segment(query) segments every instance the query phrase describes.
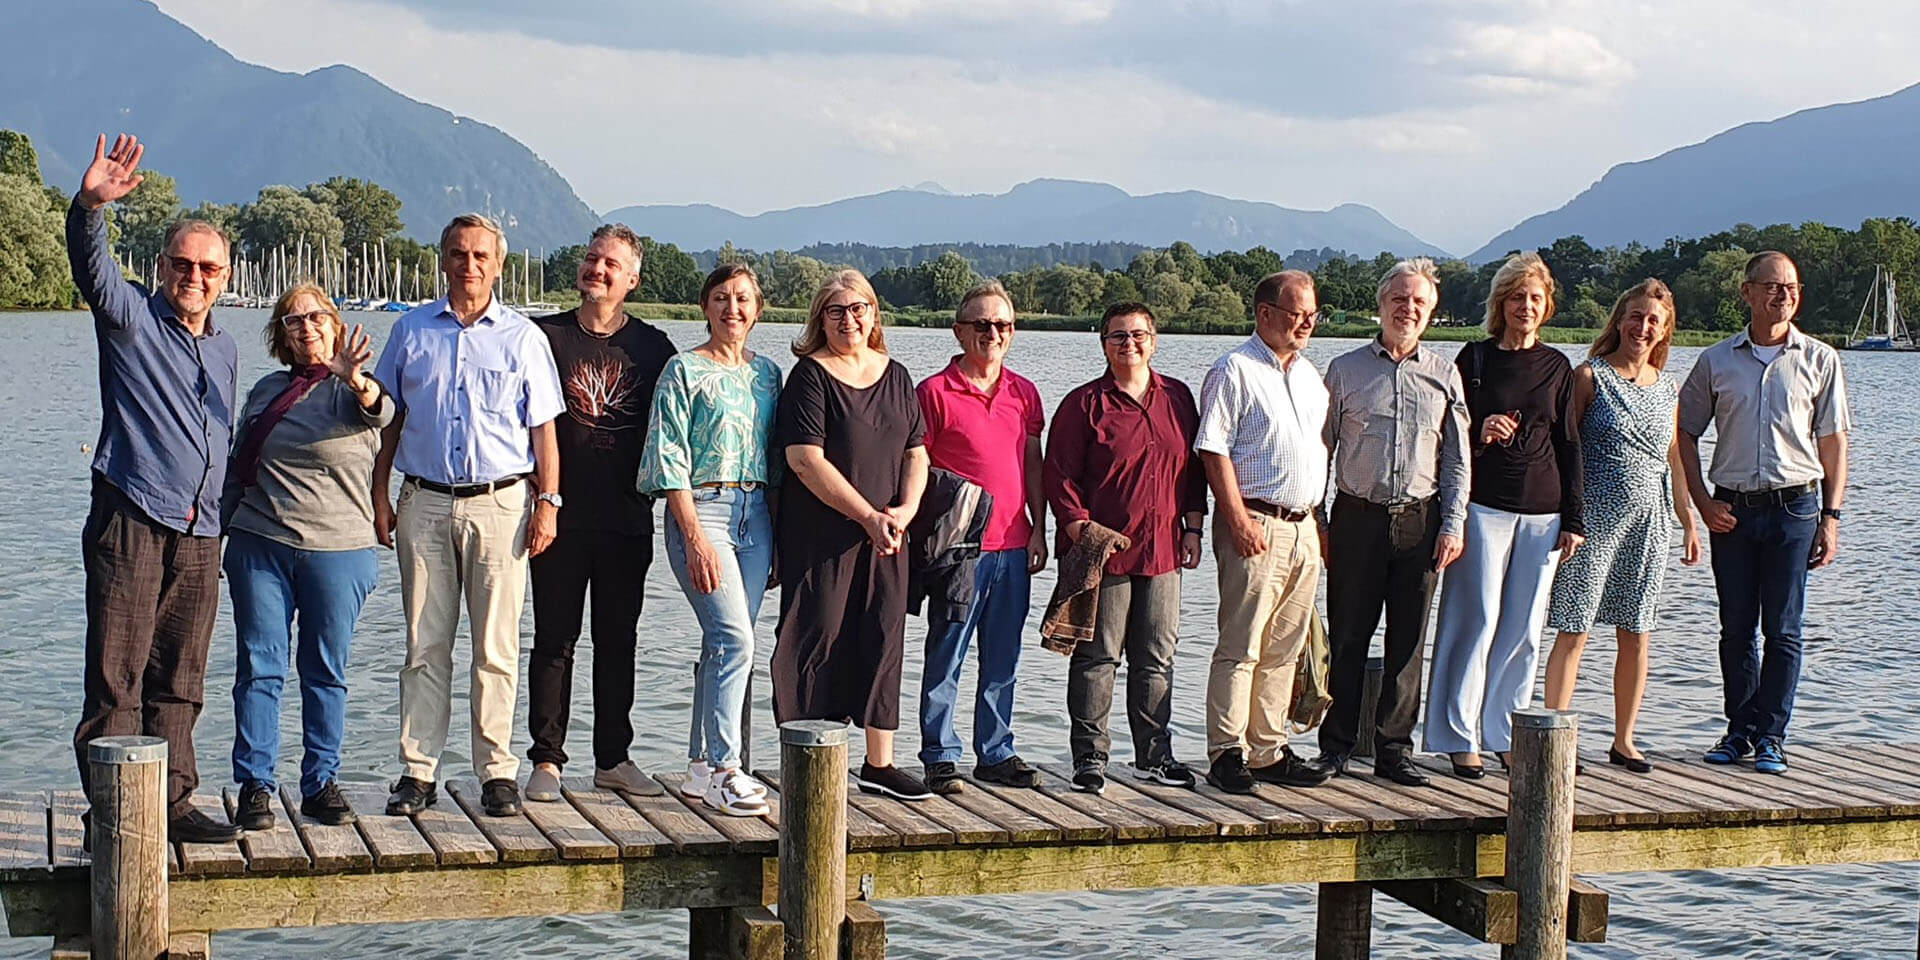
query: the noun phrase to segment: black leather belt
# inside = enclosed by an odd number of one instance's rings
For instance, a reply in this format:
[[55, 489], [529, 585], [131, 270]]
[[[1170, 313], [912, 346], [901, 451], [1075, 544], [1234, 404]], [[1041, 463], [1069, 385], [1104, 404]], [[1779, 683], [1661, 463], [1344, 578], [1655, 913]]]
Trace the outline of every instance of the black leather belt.
[[1243, 498], [1243, 504], [1248, 510], [1289, 522], [1297, 522], [1307, 519], [1311, 514], [1309, 509], [1289, 509], [1266, 500]]
[[1763, 491], [1739, 491], [1724, 487], [1716, 487], [1713, 494], [1714, 499], [1743, 507], [1782, 506], [1806, 494], [1818, 489], [1818, 481], [1811, 481], [1806, 483]]
[[409, 475], [406, 481], [432, 491], [450, 495], [456, 498], [465, 498], [489, 493], [525, 482], [527, 475], [518, 475], [502, 478], [495, 481], [473, 484], [461, 484], [449, 485]]
[[1388, 503], [1380, 503], [1341, 492], [1337, 498], [1337, 504], [1343, 504], [1352, 508], [1395, 516], [1410, 512], [1423, 511], [1433, 503], [1435, 498], [1431, 496], [1423, 499]]

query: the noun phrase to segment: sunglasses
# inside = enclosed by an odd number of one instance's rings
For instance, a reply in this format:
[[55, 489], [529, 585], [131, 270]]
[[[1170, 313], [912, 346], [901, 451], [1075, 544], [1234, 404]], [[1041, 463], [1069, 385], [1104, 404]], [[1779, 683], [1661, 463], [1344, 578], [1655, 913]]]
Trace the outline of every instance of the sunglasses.
[[196, 261], [189, 258], [171, 256], [166, 258], [173, 272], [184, 277], [192, 276], [196, 268], [202, 276], [209, 278], [217, 277], [227, 269], [226, 265], [215, 262], [205, 261]]
[[290, 313], [280, 317], [280, 322], [284, 327], [291, 328], [310, 325], [317, 326], [332, 319], [332, 314], [324, 310], [317, 310], [304, 313]]
[[969, 327], [976, 333], [983, 334], [994, 332], [1005, 334], [1012, 332], [1015, 325], [1012, 321], [991, 321], [977, 320], [956, 322], [955, 327]]

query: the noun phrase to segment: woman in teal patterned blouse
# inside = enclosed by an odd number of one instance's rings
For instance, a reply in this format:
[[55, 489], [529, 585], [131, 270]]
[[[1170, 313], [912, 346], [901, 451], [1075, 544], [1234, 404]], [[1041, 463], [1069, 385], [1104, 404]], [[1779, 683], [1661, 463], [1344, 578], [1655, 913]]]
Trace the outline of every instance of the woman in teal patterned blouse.
[[768, 455], [782, 373], [773, 361], [746, 348], [747, 337], [762, 311], [763, 297], [754, 272], [743, 264], [722, 264], [707, 277], [700, 297], [710, 336], [702, 345], [671, 358], [661, 373], [651, 408], [649, 432], [640, 467], [640, 490], [666, 499], [668, 520], [665, 536], [669, 562], [702, 627], [702, 650], [697, 662], [689, 745], [689, 775], [681, 791], [728, 815], [751, 816], [767, 813], [766, 788], [740, 769], [743, 706], [753, 664], [754, 628], [773, 558], [773, 488], [780, 481], [781, 465]]

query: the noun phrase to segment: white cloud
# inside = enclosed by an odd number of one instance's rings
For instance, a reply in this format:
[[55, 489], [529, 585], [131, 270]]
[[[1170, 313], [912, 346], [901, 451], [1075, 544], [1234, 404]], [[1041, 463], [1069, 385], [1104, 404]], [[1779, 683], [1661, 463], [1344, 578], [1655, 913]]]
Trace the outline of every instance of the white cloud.
[[859, 17], [875, 17], [891, 21], [953, 21], [990, 24], [1034, 24], [1082, 25], [1107, 20], [1114, 12], [1113, 0], [794, 0], [789, 8], [804, 14], [822, 12]]
[[1482, 23], [1460, 25], [1434, 62], [1463, 71], [1470, 81], [1494, 92], [1523, 95], [1561, 90], [1600, 90], [1623, 84], [1632, 78], [1633, 66], [1592, 33], [1564, 25], [1517, 25]]

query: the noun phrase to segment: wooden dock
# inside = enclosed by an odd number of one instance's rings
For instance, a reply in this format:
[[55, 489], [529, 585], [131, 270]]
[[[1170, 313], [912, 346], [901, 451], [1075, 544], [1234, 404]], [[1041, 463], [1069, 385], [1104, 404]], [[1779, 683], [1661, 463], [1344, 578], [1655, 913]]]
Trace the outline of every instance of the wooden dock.
[[[1073, 791], [1065, 767], [1046, 764], [1041, 788], [1023, 791], [971, 782], [961, 794], [909, 804], [847, 791], [845, 805], [845, 897], [854, 903], [846, 956], [879, 956], [885, 940], [864, 902], [918, 897], [1299, 883], [1322, 884], [1322, 927], [1359, 924], [1359, 952], [1323, 946], [1321, 956], [1363, 956], [1371, 892], [1385, 892], [1492, 942], [1512, 942], [1512, 895], [1496, 882], [1506, 872], [1509, 778], [1496, 771], [1480, 782], [1455, 779], [1434, 761], [1432, 788], [1403, 789], [1367, 775], [1365, 764], [1317, 790], [1260, 786], [1252, 797], [1137, 783], [1118, 768], [1104, 797]], [[281, 927], [688, 908], [695, 956], [765, 956], [778, 935], [755, 930], [779, 895], [780, 774], [767, 769], [775, 809], [762, 818], [726, 818], [678, 795], [678, 776], [660, 776], [666, 796], [628, 799], [571, 779], [560, 803], [528, 803], [525, 814], [505, 819], [480, 815], [477, 783], [444, 782], [439, 804], [415, 818], [385, 816], [383, 789], [367, 784], [346, 791], [360, 818], [356, 826], [328, 827], [301, 821], [294, 794], [283, 791], [274, 828], [225, 845], [172, 844], [166, 892], [166, 923], [175, 934]], [[1879, 763], [1884, 747], [1795, 745], [1787, 776], [1705, 765], [1692, 755], [1655, 754], [1656, 772], [1641, 776], [1590, 758], [1574, 789], [1570, 868], [1576, 875], [1920, 860], [1920, 771]], [[84, 937], [89, 931], [90, 860], [82, 851], [79, 792], [0, 793], [0, 896], [11, 936]], [[1569, 939], [1604, 937], [1605, 895], [1576, 882], [1566, 925]], [[223, 819], [237, 797], [231, 792], [197, 798], [208, 813]]]

